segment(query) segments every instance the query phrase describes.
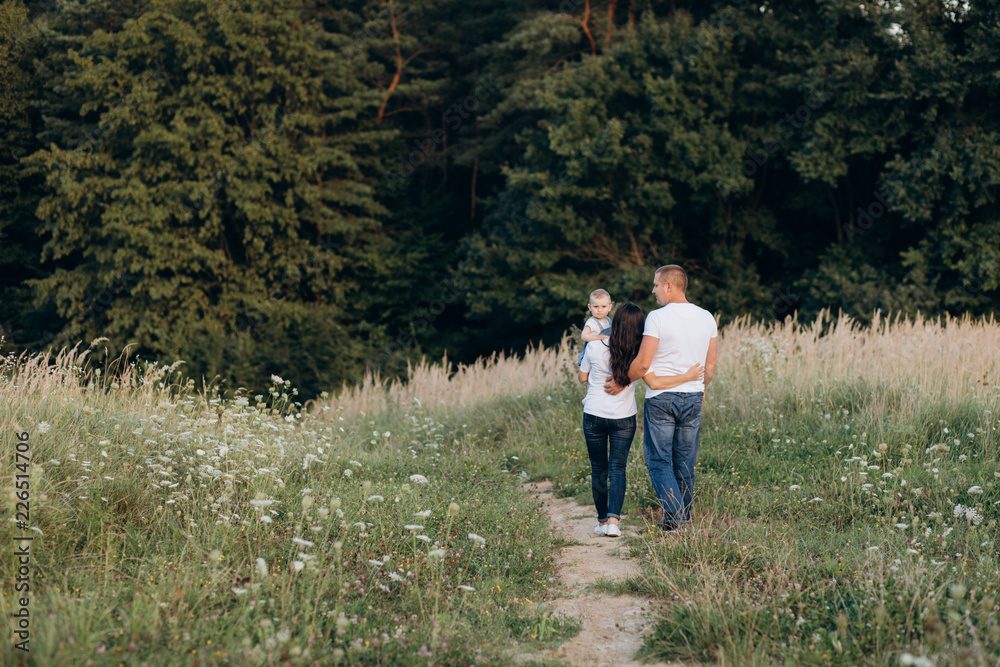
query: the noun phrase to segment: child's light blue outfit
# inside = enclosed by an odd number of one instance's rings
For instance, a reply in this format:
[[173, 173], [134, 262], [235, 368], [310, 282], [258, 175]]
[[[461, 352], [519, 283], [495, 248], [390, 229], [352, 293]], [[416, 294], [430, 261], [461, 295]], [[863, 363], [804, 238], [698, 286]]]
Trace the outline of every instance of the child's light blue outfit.
[[[608, 323], [607, 327], [602, 327], [599, 320], [595, 317], [591, 316], [585, 323], [584, 328], [590, 326], [591, 332], [599, 332], [603, 335], [610, 335], [612, 320], [611, 316], [607, 316], [606, 319]], [[581, 364], [585, 356], [588, 342], [585, 342], [583, 348], [578, 355], [577, 360], [578, 367]]]

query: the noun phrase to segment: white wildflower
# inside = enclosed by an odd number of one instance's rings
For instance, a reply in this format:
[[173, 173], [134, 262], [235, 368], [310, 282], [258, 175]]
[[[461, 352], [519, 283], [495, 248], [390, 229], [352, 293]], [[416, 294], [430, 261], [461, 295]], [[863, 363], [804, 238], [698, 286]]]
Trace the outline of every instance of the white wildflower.
[[474, 533], [469, 533], [468, 536], [469, 539], [478, 543], [485, 545], [486, 541], [485, 538]]
[[424, 476], [420, 474], [414, 474], [409, 476], [409, 480], [415, 483], [420, 484], [428, 484], [428, 479]]
[[899, 658], [899, 663], [901, 666], [912, 667], [934, 667], [934, 662], [926, 657], [920, 656], [915, 656], [908, 653], [902, 653]]

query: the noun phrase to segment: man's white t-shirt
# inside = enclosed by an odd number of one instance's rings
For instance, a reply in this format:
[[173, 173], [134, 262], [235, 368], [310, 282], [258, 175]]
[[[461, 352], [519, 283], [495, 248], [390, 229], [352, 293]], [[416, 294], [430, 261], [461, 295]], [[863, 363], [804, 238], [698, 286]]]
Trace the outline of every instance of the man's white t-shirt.
[[[696, 363], [705, 365], [710, 340], [717, 336], [717, 323], [710, 312], [691, 303], [672, 303], [651, 312], [646, 318], [643, 335], [660, 339], [648, 371], [658, 376], [671, 375], [680, 375], [686, 372]], [[645, 398], [650, 398], [666, 391], [681, 393], [703, 392], [705, 388], [703, 380], [688, 382], [666, 390], [646, 389]]]
[[604, 383], [611, 375], [608, 341], [600, 340], [589, 343], [580, 367], [581, 372], [589, 372], [587, 395], [583, 399], [584, 412], [595, 416], [613, 419], [621, 419], [638, 414], [635, 399], [635, 381], [617, 395], [612, 395], [605, 392]]

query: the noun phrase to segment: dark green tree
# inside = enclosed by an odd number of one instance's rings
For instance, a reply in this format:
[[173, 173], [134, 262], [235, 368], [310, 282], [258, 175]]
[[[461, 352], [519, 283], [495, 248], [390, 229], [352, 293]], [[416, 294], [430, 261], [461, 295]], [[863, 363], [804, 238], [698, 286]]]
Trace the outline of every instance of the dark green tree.
[[137, 343], [139, 353], [186, 360], [192, 371], [260, 388], [270, 372], [311, 379], [309, 390], [331, 385], [358, 371], [366, 349], [380, 334], [353, 317], [385, 292], [358, 280], [357, 266], [376, 267], [390, 261], [394, 250], [378, 232], [384, 209], [373, 196], [384, 132], [363, 128], [361, 121], [380, 100], [329, 46], [329, 37], [316, 21], [305, 20], [301, 11], [270, 0], [226, 3], [164, 0], [117, 32], [94, 31], [80, 52], [70, 51], [75, 66], [66, 83], [87, 98], [80, 113], [97, 121], [98, 130], [82, 151], [56, 146], [35, 153], [32, 163], [47, 172], [50, 191], [38, 208], [48, 235], [43, 260], [65, 260], [69, 266], [34, 284], [68, 321], [57, 340], [66, 343], [107, 334], [115, 344]]
[[48, 330], [54, 323], [51, 313], [33, 308], [32, 292], [25, 281], [45, 275], [40, 266], [41, 239], [35, 233], [38, 226], [34, 211], [38, 201], [40, 179], [25, 172], [22, 159], [38, 148], [36, 136], [40, 127], [38, 115], [32, 110], [32, 96], [34, 88], [32, 63], [40, 55], [42, 44], [38, 28], [31, 19], [27, 8], [18, 1], [0, 4], [0, 335], [5, 338], [5, 351], [36, 347], [52, 337]]

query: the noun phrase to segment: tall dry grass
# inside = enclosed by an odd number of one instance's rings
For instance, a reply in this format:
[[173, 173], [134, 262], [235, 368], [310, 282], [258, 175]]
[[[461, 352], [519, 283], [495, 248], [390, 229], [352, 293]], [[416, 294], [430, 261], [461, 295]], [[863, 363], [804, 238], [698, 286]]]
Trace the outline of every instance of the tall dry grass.
[[969, 317], [917, 318], [886, 317], [876, 310], [871, 326], [863, 326], [844, 314], [834, 319], [824, 310], [816, 320], [807, 324], [788, 317], [784, 323], [754, 323], [742, 318], [725, 327], [720, 336], [718, 376], [741, 383], [748, 389], [760, 388], [778, 380], [787, 388], [803, 390], [815, 386], [817, 382], [858, 378], [870, 383], [901, 387], [919, 387], [926, 397], [955, 400], [1000, 383], [1000, 324], [992, 318], [975, 320]]
[[[791, 317], [780, 323], [753, 322], [742, 317], [721, 329], [716, 377], [728, 384], [733, 383], [747, 396], [776, 383], [796, 391], [812, 392], [820, 381], [860, 379], [872, 384], [903, 388], [919, 387], [924, 398], [956, 400], [1000, 384], [1000, 324], [992, 318], [889, 318], [876, 311], [871, 326], [865, 326], [844, 315], [834, 317], [824, 310], [815, 321], [806, 324]], [[497, 353], [468, 364], [453, 365], [446, 356], [439, 362], [422, 361], [408, 366], [406, 378], [384, 379], [376, 372], [367, 372], [360, 383], [349, 387], [346, 382], [337, 396], [308, 403], [307, 407], [322, 413], [325, 406], [348, 414], [385, 412], [418, 402], [426, 409], [467, 406], [506, 395], [527, 393], [560, 384], [576, 370], [573, 339], [566, 335], [556, 346], [528, 346], [523, 355]], [[76, 347], [0, 361], [7, 369], [13, 400], [55, 391], [66, 397], [82, 397], [86, 390], [84, 367], [93, 362], [93, 354], [104, 338], [98, 338], [84, 351]], [[104, 362], [132, 400], [145, 405], [154, 389], [181, 365], [179, 361], [139, 373], [134, 361], [127, 364], [123, 358]]]
[[425, 359], [414, 365], [408, 364], [406, 379], [383, 380], [377, 373], [367, 373], [360, 384], [350, 387], [345, 383], [338, 396], [319, 400], [309, 406], [323, 413], [323, 407], [331, 408], [328, 414], [371, 414], [404, 408], [415, 401], [428, 410], [462, 407], [495, 399], [505, 395], [527, 393], [556, 385], [566, 380], [575, 369], [572, 339], [565, 335], [557, 345], [550, 347], [529, 345], [522, 356], [500, 353], [481, 358], [471, 364], [458, 364], [454, 369], [446, 357], [439, 363], [430, 363]]
[[[124, 354], [113, 360], [106, 358], [101, 363], [94, 363], [94, 353], [100, 354], [99, 344], [109, 339], [101, 337], [91, 342], [87, 349], [79, 349], [82, 343], [56, 351], [0, 357], [0, 392], [6, 405], [5, 415], [29, 414], [33, 411], [23, 409], [37, 404], [43, 396], [48, 401], [57, 398], [70, 407], [83, 405], [85, 400], [89, 405], [114, 404], [117, 408], [132, 411], [149, 404], [174, 373], [178, 372], [183, 362], [177, 361], [170, 365], [162, 365], [155, 361], [141, 368], [135, 360], [129, 361]], [[114, 375], [114, 379], [101, 388], [95, 385], [101, 381], [102, 371], [97, 367], [103, 367], [105, 375]], [[14, 428], [21, 429], [35, 424], [13, 424]], [[12, 426], [0, 420], [0, 427]], [[188, 380], [188, 387], [193, 386], [194, 380]]]
[[887, 318], [876, 312], [871, 326], [863, 326], [844, 315], [834, 319], [825, 311], [814, 322], [806, 324], [790, 318], [783, 323], [763, 324], [740, 320], [724, 328], [720, 336], [717, 378], [707, 392], [708, 405], [725, 405], [743, 415], [754, 415], [768, 401], [779, 401], [794, 395], [800, 401], [827, 401], [832, 393], [849, 395], [848, 403], [854, 405], [862, 430], [879, 428], [889, 414], [925, 414], [932, 406], [957, 405], [970, 401], [995, 401], [1000, 395], [1000, 324], [993, 319], [951, 318]]
[[[871, 384], [900, 388], [919, 387], [923, 397], [955, 400], [1000, 383], [1000, 324], [992, 319], [952, 318], [887, 318], [877, 311], [870, 326], [865, 326], [844, 315], [833, 317], [825, 310], [811, 324], [791, 318], [779, 323], [754, 322], [742, 317], [721, 329], [716, 377], [727, 384], [736, 383], [739, 393], [748, 397], [774, 384], [797, 391], [813, 392], [819, 382], [859, 378]], [[317, 401], [313, 408], [341, 408], [341, 414], [376, 413], [399, 408], [417, 401], [427, 409], [466, 406], [506, 395], [524, 393], [558, 384], [576, 370], [572, 339], [567, 334], [556, 347], [529, 346], [522, 356], [498, 354], [452, 368], [446, 357], [439, 363], [420, 362], [408, 368], [406, 379], [382, 380], [377, 373], [367, 373], [360, 384], [343, 387], [338, 396]]]

